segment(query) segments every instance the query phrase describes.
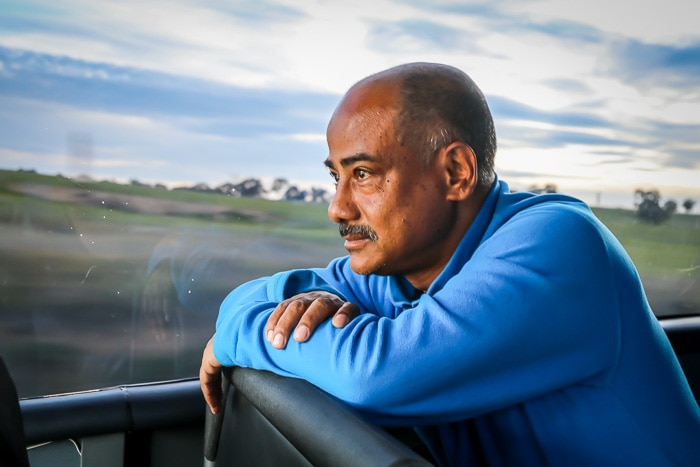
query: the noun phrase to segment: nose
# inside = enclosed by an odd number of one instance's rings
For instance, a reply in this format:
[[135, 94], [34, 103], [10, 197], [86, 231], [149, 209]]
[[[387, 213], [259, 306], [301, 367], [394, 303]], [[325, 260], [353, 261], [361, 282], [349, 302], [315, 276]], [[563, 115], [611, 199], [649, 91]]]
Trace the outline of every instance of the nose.
[[328, 207], [328, 217], [334, 222], [339, 224], [354, 220], [358, 217], [358, 212], [357, 207], [353, 199], [351, 191], [345, 184], [337, 183], [335, 194]]

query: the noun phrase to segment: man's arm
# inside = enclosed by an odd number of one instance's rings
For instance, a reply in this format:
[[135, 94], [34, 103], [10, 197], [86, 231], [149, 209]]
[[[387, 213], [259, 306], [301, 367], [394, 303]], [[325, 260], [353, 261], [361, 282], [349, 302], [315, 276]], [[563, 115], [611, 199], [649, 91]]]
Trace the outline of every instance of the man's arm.
[[[425, 295], [399, 313], [388, 309], [402, 304], [393, 303], [392, 278], [375, 278], [371, 281], [353, 278], [347, 262], [340, 263], [347, 281], [332, 271], [298, 271], [248, 286], [230, 295], [222, 305], [213, 350], [222, 364], [257, 368], [304, 379], [360, 409], [381, 423], [428, 423], [467, 418], [481, 412], [513, 404], [599, 374], [616, 348], [615, 280], [609, 275], [607, 251], [596, 230], [576, 216], [552, 216], [545, 210], [541, 215], [532, 214], [527, 216], [491, 238], [440, 291]], [[276, 350], [264, 337], [268, 318], [282, 300], [302, 292], [321, 289], [346, 298], [354, 294], [360, 310], [384, 303], [386, 309], [360, 314], [341, 330], [322, 322], [307, 343], [288, 341], [285, 350]], [[550, 243], [551, 238], [568, 240]], [[365, 302], [360, 295], [372, 297]]]
[[[334, 327], [342, 328], [359, 314], [359, 307], [349, 302], [344, 302], [339, 296], [322, 291], [314, 291], [297, 295], [278, 304], [268, 320], [266, 327], [266, 338], [276, 349], [283, 349], [286, 345], [290, 332], [296, 327], [294, 337], [297, 342], [306, 342], [319, 324], [332, 317], [331, 321]], [[213, 335], [205, 347], [200, 368], [200, 382], [205, 400], [213, 414], [220, 412], [222, 403], [221, 374], [223, 366], [216, 358], [213, 351], [213, 342]]]

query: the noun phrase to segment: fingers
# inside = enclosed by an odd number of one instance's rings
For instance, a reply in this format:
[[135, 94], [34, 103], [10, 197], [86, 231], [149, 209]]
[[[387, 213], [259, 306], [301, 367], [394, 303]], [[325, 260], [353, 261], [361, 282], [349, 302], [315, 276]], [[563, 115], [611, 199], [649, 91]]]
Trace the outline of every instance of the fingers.
[[359, 308], [354, 304], [350, 302], [345, 302], [336, 312], [332, 319], [332, 324], [337, 328], [342, 328], [346, 326], [349, 322], [360, 314]]
[[311, 302], [297, 298], [292, 298], [283, 302], [278, 305], [269, 319], [266, 328], [266, 339], [271, 342], [274, 348], [281, 349], [285, 347], [292, 329], [298, 324], [300, 319], [307, 309]]
[[265, 336], [267, 341], [271, 343], [273, 342], [274, 334], [275, 329], [280, 318], [284, 313], [290, 300], [285, 300], [278, 305], [268, 319], [265, 330]]
[[221, 386], [222, 376], [221, 377], [222, 368], [221, 364], [216, 359], [213, 353], [213, 336], [206, 345], [203, 355], [199, 373], [201, 389], [205, 400], [211, 411], [214, 415], [221, 410], [222, 404], [222, 390]]
[[[320, 323], [331, 317], [338, 311], [343, 308], [344, 303], [342, 299], [336, 295], [323, 291], [314, 291], [300, 294], [283, 301], [278, 305], [268, 319], [265, 330], [265, 338], [277, 349], [285, 348], [293, 330], [296, 342], [305, 342], [313, 333]], [[359, 313], [355, 305], [343, 312], [344, 318], [349, 321]]]
[[311, 303], [301, 317], [294, 332], [294, 339], [298, 342], [306, 342], [319, 325], [324, 321], [333, 316], [335, 312], [343, 307], [343, 302], [338, 298], [334, 296], [332, 297], [322, 297], [318, 298]]

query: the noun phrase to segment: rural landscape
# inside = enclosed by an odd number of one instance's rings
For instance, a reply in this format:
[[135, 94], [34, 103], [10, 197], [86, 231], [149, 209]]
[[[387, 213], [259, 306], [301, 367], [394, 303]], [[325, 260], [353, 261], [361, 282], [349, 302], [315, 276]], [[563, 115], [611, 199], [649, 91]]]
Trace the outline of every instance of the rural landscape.
[[[277, 200], [260, 199], [260, 186], [248, 179], [247, 185], [231, 185], [223, 190], [201, 189], [173, 189], [136, 183], [124, 184], [102, 181], [84, 181], [27, 171], [0, 170], [0, 353], [11, 368], [21, 397], [75, 391], [120, 384], [195, 376], [203, 346], [213, 332], [218, 306], [225, 295], [239, 283], [284, 269], [325, 265], [331, 258], [345, 254], [336, 228], [326, 216], [328, 194], [319, 189], [306, 191], [279, 181]], [[660, 222], [648, 222], [635, 211], [631, 192], [629, 209], [594, 208], [594, 212], [619, 238], [637, 266], [656, 316], [700, 313], [700, 215], [677, 212]]]

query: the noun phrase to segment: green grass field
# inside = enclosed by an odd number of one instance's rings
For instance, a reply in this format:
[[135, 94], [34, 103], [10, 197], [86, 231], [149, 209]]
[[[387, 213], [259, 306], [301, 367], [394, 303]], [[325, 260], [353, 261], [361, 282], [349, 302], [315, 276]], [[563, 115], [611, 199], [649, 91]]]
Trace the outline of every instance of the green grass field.
[[[263, 200], [106, 182], [78, 183], [64, 177], [0, 170], [0, 353], [12, 369], [22, 396], [27, 396], [195, 375], [201, 350], [213, 330], [218, 304], [225, 293], [247, 280], [290, 268], [320, 266], [345, 253], [336, 228], [326, 216], [327, 205]], [[640, 222], [631, 210], [596, 208], [595, 213], [620, 240], [638, 268], [653, 309], [658, 316], [700, 314], [700, 216], [676, 214], [666, 223], [658, 226]], [[171, 278], [192, 279], [191, 287], [174, 291]], [[44, 371], [46, 387], [36, 383], [35, 370]]]
[[660, 225], [655, 225], [639, 221], [631, 210], [597, 208], [593, 210], [601, 220], [620, 240], [632, 258], [640, 273], [648, 273], [657, 274], [689, 271], [700, 266], [700, 216], [696, 215], [676, 214], [667, 222]]

